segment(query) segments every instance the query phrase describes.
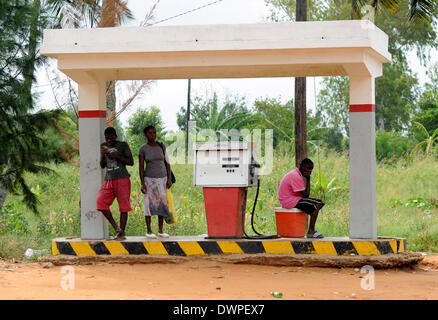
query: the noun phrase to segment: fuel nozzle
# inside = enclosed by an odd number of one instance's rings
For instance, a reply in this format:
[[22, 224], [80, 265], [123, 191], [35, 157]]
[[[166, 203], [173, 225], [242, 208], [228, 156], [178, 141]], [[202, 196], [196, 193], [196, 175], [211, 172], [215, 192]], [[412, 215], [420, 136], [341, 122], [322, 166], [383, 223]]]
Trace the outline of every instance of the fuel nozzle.
[[260, 168], [261, 167], [259, 163], [254, 160], [253, 161], [250, 165], [251, 167], [256, 168]]
[[256, 173], [255, 168], [260, 168], [260, 164], [252, 158], [252, 162], [249, 165], [249, 170], [251, 178], [251, 185], [252, 184], [254, 180], [252, 178], [255, 177]]

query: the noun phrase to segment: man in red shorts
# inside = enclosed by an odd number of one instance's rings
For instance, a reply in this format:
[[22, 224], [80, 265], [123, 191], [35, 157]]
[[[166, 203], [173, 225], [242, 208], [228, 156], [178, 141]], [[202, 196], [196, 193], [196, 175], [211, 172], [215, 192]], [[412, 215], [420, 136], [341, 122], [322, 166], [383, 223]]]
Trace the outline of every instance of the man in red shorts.
[[[130, 196], [131, 190], [130, 175], [126, 169], [126, 165], [133, 166], [133, 160], [132, 154], [127, 142], [118, 141], [115, 128], [109, 127], [104, 130], [105, 142], [101, 144], [101, 155], [100, 164], [101, 168], [106, 168], [105, 179], [100, 189], [96, 200], [97, 210], [101, 211], [113, 227], [117, 234], [114, 240], [125, 240], [125, 229], [128, 217], [127, 212], [132, 211], [130, 204]], [[110, 206], [113, 202], [116, 197], [117, 199], [120, 211], [120, 228], [114, 220], [110, 210]]]
[[279, 202], [281, 203], [282, 207], [288, 209], [297, 208], [307, 213], [310, 217], [309, 227], [307, 234], [307, 238], [323, 238], [324, 236], [319, 232], [315, 230], [315, 225], [319, 211], [325, 204], [319, 199], [309, 198], [310, 192], [310, 177], [314, 166], [312, 161], [306, 157], [301, 163], [299, 167], [287, 173], [283, 178], [280, 184], [278, 195]]

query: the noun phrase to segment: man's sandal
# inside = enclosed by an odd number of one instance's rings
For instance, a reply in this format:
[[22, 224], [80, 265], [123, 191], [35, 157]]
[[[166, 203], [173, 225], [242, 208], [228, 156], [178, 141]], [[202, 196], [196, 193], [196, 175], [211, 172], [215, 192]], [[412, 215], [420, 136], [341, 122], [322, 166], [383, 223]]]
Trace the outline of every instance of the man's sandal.
[[117, 235], [112, 239], [115, 240], [119, 241], [126, 240], [125, 232], [123, 230], [119, 230], [121, 231], [117, 232]]
[[144, 235], [148, 238], [152, 239], [156, 239], [158, 237], [153, 233], [147, 233]]
[[325, 237], [320, 233], [321, 232], [316, 231], [311, 235], [307, 235], [307, 238], [320, 239]]

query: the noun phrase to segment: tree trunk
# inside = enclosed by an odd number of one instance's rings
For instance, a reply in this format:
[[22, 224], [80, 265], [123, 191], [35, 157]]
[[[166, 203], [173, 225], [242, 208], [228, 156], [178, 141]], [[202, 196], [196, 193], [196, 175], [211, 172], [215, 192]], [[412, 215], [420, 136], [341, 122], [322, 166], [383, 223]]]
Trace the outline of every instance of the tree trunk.
[[[300, 163], [303, 159], [307, 157], [307, 140], [306, 117], [306, 77], [296, 77], [295, 80], [295, 147], [295, 156], [296, 166], [298, 167]], [[296, 21], [307, 21], [307, 0], [297, 0], [296, 5]]]
[[187, 102], [186, 121], [186, 159], [188, 159], [189, 155], [189, 132], [188, 130], [190, 118], [190, 103], [191, 97], [190, 99], [191, 91], [191, 79], [188, 79], [188, 89]]
[[1, 210], [8, 194], [8, 192], [7, 188], [6, 188], [1, 185], [0, 186], [0, 210]]
[[28, 99], [29, 99], [29, 106], [33, 106], [32, 94], [31, 94], [34, 72], [35, 74], [35, 65], [36, 61], [37, 47], [39, 35], [39, 18], [41, 5], [40, 0], [33, 0], [33, 9], [30, 28], [29, 31], [29, 35], [28, 54], [29, 60], [28, 64], [24, 68], [23, 72], [24, 80], [24, 89]]
[[295, 150], [296, 166], [298, 167], [300, 163], [303, 159], [307, 157], [307, 140], [306, 117], [306, 78], [300, 78], [295, 78]]
[[385, 129], [385, 118], [383, 112], [383, 94], [380, 98], [380, 102], [378, 106], [382, 113], [379, 117], [378, 120], [378, 129], [384, 131]]
[[106, 91], [106, 99], [107, 121], [107, 126], [110, 127], [114, 127], [115, 125], [116, 111], [116, 90], [115, 92], [116, 81], [110, 81], [106, 83], [107, 90]]

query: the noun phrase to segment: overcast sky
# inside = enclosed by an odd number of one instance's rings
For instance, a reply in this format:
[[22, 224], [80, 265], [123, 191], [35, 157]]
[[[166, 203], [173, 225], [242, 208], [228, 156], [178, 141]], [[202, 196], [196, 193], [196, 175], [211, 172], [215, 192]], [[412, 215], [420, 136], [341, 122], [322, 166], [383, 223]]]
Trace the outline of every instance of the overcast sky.
[[[269, 11], [265, 4], [264, 0], [224, 0], [214, 3], [216, 0], [160, 0], [155, 11], [155, 23], [205, 5], [212, 4], [201, 9], [158, 23], [157, 26], [174, 25], [221, 24], [256, 23], [266, 21]], [[293, 99], [294, 87], [293, 78], [259, 78], [257, 79], [195, 79], [191, 81], [191, 96], [202, 95], [216, 91], [220, 98], [230, 95], [238, 95], [245, 98], [250, 108], [255, 99], [267, 97], [278, 98], [283, 102]], [[127, 118], [139, 107], [147, 107], [153, 105], [159, 107], [167, 130], [177, 130], [176, 115], [181, 106], [187, 106], [187, 80], [160, 80], [155, 82], [142, 98], [135, 101], [128, 110], [123, 113], [120, 118], [125, 126]], [[129, 0], [127, 4], [137, 19], [127, 25], [138, 25], [149, 11], [156, 0]], [[319, 91], [318, 82], [319, 78], [308, 77], [307, 96], [308, 108], [313, 109], [315, 104], [315, 93]], [[41, 97], [45, 101], [53, 101], [53, 96], [48, 86], [44, 86], [48, 81], [45, 76], [40, 76], [38, 79], [41, 90], [45, 89], [45, 94]], [[425, 81], [424, 70], [420, 66], [414, 53], [411, 60], [411, 68], [420, 74], [421, 82]]]

